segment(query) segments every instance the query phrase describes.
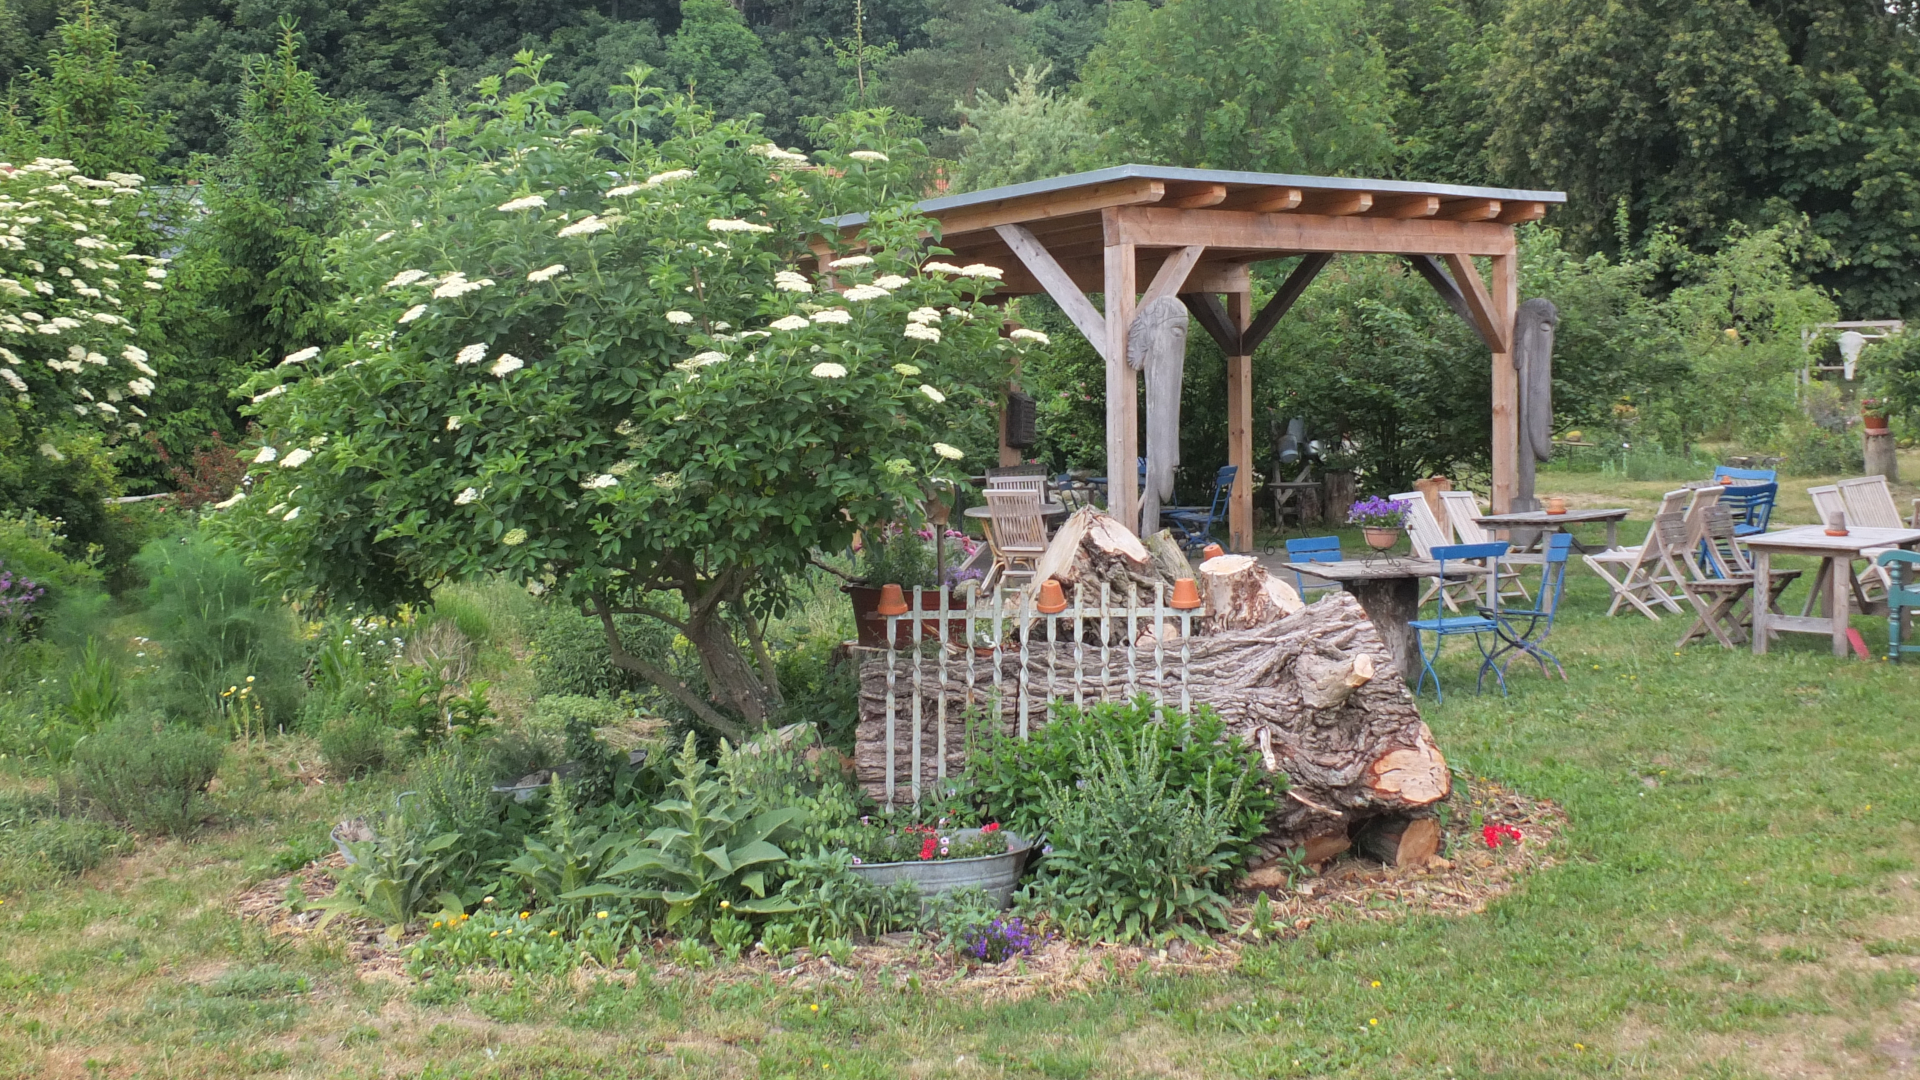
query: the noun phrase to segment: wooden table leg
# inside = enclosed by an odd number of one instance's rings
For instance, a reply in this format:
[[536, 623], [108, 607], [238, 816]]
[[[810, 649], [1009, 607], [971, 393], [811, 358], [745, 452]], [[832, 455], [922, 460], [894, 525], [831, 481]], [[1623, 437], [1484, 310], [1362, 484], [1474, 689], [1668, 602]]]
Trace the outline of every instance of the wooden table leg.
[[1851, 596], [1847, 578], [1850, 574], [1850, 560], [1845, 558], [1828, 558], [1821, 569], [1823, 573], [1830, 575], [1829, 598], [1831, 612], [1833, 656], [1844, 657], [1849, 653], [1848, 633], [1851, 609]]
[[1619, 547], [1617, 533], [1619, 524], [1617, 520], [1609, 520], [1605, 523], [1607, 536], [1606, 545], [1608, 550], [1614, 550]]
[[1753, 552], [1754, 559], [1755, 585], [1752, 594], [1752, 650], [1755, 655], [1764, 655], [1768, 649], [1770, 608], [1767, 598], [1771, 596], [1771, 580], [1770, 553], [1764, 550]]
[[1347, 582], [1344, 588], [1353, 595], [1375, 626], [1407, 684], [1411, 687], [1419, 677], [1419, 662], [1414, 632], [1409, 623], [1418, 615], [1421, 580], [1410, 576]]

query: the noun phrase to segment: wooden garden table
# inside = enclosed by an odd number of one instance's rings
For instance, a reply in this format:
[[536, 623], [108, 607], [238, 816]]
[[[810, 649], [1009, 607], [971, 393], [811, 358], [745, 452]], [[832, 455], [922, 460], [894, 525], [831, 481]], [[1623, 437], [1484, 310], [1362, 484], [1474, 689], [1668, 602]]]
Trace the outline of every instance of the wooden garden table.
[[1474, 520], [1484, 526], [1499, 528], [1534, 527], [1564, 532], [1569, 525], [1591, 522], [1603, 522], [1606, 526], [1606, 549], [1611, 550], [1619, 547], [1617, 536], [1618, 525], [1631, 512], [1623, 507], [1602, 509], [1570, 510], [1561, 514], [1550, 514], [1543, 510], [1476, 516]]
[[[1771, 558], [1775, 553], [1819, 557], [1822, 561], [1801, 616], [1772, 614], [1765, 602], [1754, 601], [1752, 644], [1754, 654], [1766, 654], [1770, 632], [1824, 633], [1831, 636], [1833, 656], [1845, 656], [1849, 650], [1848, 632], [1854, 599], [1859, 597], [1863, 611], [1867, 607], [1851, 565], [1868, 548], [1912, 548], [1920, 544], [1920, 530], [1854, 527], [1844, 536], [1827, 536], [1822, 525], [1807, 525], [1745, 537], [1743, 542], [1752, 556], [1756, 582], [1753, 597], [1771, 596]], [[1820, 604], [1823, 615], [1812, 615], [1816, 603]]]
[[[1375, 626], [1389, 650], [1394, 663], [1411, 686], [1418, 669], [1419, 659], [1410, 622], [1418, 616], [1422, 580], [1441, 576], [1438, 561], [1417, 558], [1384, 556], [1372, 559], [1352, 559], [1329, 562], [1278, 562], [1273, 567], [1338, 583], [1357, 600]], [[1446, 567], [1447, 578], [1467, 578], [1485, 568], [1454, 562]]]

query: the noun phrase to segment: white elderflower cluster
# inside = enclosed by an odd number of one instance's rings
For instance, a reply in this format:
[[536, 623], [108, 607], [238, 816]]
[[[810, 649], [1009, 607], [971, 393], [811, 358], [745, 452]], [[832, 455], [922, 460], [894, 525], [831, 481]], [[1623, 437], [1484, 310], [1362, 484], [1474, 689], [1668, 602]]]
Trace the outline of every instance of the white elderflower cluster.
[[937, 343], [941, 338], [941, 331], [933, 326], [918, 322], [910, 322], [904, 329], [903, 334], [906, 338], [931, 343]]
[[771, 233], [775, 230], [770, 226], [752, 223], [741, 219], [722, 219], [717, 218], [706, 221], [706, 228], [710, 231], [724, 233]]
[[805, 276], [793, 271], [778, 271], [774, 277], [775, 288], [780, 291], [800, 293], [811, 293], [814, 288]]
[[503, 212], [515, 212], [534, 209], [544, 209], [547, 205], [546, 200], [538, 194], [529, 194], [529, 195], [514, 199], [500, 205], [497, 209]]
[[577, 221], [560, 229], [557, 235], [563, 238], [592, 234], [604, 231], [610, 227], [610, 222], [596, 215], [589, 215]]

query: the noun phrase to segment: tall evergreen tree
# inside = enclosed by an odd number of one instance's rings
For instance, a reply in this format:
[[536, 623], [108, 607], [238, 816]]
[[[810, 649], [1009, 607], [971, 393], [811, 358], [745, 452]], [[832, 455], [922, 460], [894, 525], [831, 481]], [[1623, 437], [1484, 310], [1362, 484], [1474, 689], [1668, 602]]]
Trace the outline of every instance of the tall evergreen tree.
[[74, 13], [57, 27], [58, 46], [47, 54], [44, 71], [36, 70], [25, 75], [24, 99], [32, 120], [31, 130], [23, 124], [11, 124], [9, 152], [24, 156], [33, 152], [70, 160], [85, 174], [99, 176], [114, 171], [152, 175], [167, 141], [168, 116], [150, 114], [143, 103], [151, 68], [121, 56], [114, 27], [97, 14], [90, 0], [81, 0]]

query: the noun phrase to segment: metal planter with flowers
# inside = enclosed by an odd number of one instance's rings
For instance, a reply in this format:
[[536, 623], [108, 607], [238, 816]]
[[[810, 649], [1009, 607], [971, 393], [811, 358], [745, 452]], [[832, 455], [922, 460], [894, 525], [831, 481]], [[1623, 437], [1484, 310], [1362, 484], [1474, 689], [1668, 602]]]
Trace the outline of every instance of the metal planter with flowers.
[[[1033, 843], [993, 823], [982, 828], [961, 829], [942, 834], [931, 827], [907, 827], [900, 835], [910, 834], [919, 847], [918, 856], [875, 862], [856, 854], [852, 871], [870, 883], [883, 887], [902, 881], [912, 881], [924, 899], [960, 889], [974, 888], [984, 891], [1002, 908], [1008, 907]], [[1002, 841], [1005, 849], [977, 855], [965, 854], [983, 847], [998, 847]]]

